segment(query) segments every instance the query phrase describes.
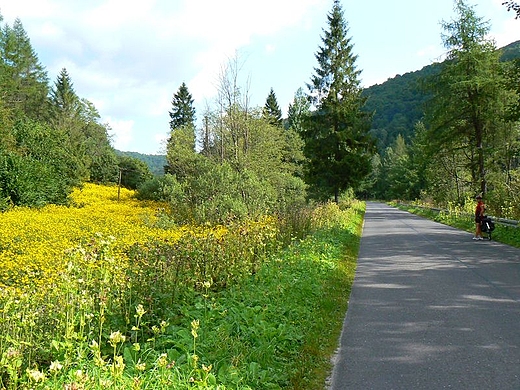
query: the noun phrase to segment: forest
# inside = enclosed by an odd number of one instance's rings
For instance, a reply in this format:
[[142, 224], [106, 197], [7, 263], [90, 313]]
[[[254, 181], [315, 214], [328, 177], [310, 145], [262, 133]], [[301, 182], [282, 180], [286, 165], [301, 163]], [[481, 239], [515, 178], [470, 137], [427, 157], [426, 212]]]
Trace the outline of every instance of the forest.
[[[312, 199], [337, 201], [345, 190], [364, 198], [422, 200], [439, 205], [450, 203], [464, 204], [478, 193], [484, 193], [495, 216], [517, 217], [519, 179], [518, 162], [519, 71], [518, 42], [499, 49], [488, 35], [489, 26], [468, 4], [458, 1], [459, 17], [467, 23], [445, 22], [442, 27], [447, 60], [364, 89], [360, 89], [351, 40], [347, 41], [343, 56], [336, 57], [324, 46], [319, 54], [321, 70], [307, 85], [307, 91], [297, 90], [284, 119], [272, 88], [264, 107], [250, 107], [247, 92], [239, 83], [239, 58], [231, 59], [219, 75], [218, 98], [204, 113], [195, 113], [192, 96], [184, 82], [173, 95], [167, 154], [160, 167], [156, 158], [114, 151], [108, 135], [109, 125], [100, 122], [100, 116], [93, 104], [77, 95], [65, 67], [51, 85], [44, 66], [40, 63], [20, 20], [2, 27], [0, 39], [2, 95], [0, 99], [0, 208], [5, 210], [14, 205], [40, 206], [48, 203], [65, 204], [73, 188], [86, 182], [117, 183], [138, 191], [141, 199], [168, 200], [177, 211], [179, 220], [215, 220], [258, 213], [262, 210], [282, 211]], [[335, 103], [343, 88], [351, 97], [347, 112], [342, 112], [348, 103]], [[334, 68], [327, 68], [332, 61], [342, 62], [343, 70], [329, 78]], [[331, 38], [339, 33], [331, 28]], [[202, 125], [197, 128], [197, 115]]]

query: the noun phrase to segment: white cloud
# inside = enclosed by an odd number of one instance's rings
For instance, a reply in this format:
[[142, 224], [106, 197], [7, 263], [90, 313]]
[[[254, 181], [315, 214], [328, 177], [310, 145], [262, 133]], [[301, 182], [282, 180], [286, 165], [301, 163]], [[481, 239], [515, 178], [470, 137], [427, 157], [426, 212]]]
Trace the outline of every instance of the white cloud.
[[128, 150], [128, 147], [133, 139], [134, 124], [134, 120], [121, 120], [113, 119], [107, 116], [106, 121], [110, 126], [111, 130], [109, 135], [112, 136], [113, 144], [114, 148], [124, 151]]
[[3, 16], [7, 18], [12, 19], [19, 17], [22, 21], [27, 18], [46, 18], [54, 16], [59, 12], [60, 6], [59, 1], [47, 0], [41, 0], [37, 1], [33, 0], [19, 0], [15, 1], [3, 2], [0, 9]]
[[498, 47], [502, 47], [518, 40], [520, 40], [520, 21], [514, 18], [513, 14], [511, 12], [511, 19], [506, 21], [502, 24], [501, 24], [500, 28], [495, 30], [496, 32], [492, 35], [496, 42]]
[[269, 54], [270, 54], [276, 51], [276, 46], [273, 44], [267, 44], [265, 47], [265, 52]]

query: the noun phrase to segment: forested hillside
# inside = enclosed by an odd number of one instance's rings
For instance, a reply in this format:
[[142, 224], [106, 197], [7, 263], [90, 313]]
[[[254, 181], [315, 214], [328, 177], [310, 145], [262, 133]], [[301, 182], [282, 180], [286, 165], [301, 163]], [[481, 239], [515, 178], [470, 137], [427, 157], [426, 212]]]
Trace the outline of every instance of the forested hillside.
[[395, 77], [382, 84], [369, 87], [363, 91], [368, 100], [365, 109], [374, 114], [371, 133], [377, 139], [378, 152], [372, 161], [372, 175], [366, 184], [365, 195], [372, 197], [383, 198], [418, 199], [446, 206], [472, 203], [475, 195], [480, 193], [486, 198], [489, 213], [497, 216], [520, 217], [519, 199], [520, 185], [520, 41], [514, 42], [500, 49], [496, 47], [493, 38], [489, 36], [489, 26], [482, 17], [476, 15], [474, 8], [461, 1], [455, 6], [459, 18], [442, 24], [444, 45], [447, 49], [445, 61], [426, 66], [420, 70]]
[[[381, 84], [377, 84], [364, 89], [364, 94], [368, 99], [364, 109], [374, 113], [371, 133], [377, 139], [379, 150], [383, 151], [395, 141], [400, 134], [408, 143], [414, 133], [415, 124], [424, 117], [424, 105], [430, 96], [423, 86], [423, 82], [433, 75], [438, 74], [443, 63], [435, 63], [426, 66], [419, 70], [396, 76]], [[502, 61], [508, 61], [520, 58], [520, 41], [516, 41], [500, 49]]]
[[117, 155], [122, 155], [134, 158], [146, 163], [152, 174], [159, 176], [164, 175], [164, 169], [167, 164], [166, 155], [144, 154], [138, 152], [126, 151], [117, 151]]

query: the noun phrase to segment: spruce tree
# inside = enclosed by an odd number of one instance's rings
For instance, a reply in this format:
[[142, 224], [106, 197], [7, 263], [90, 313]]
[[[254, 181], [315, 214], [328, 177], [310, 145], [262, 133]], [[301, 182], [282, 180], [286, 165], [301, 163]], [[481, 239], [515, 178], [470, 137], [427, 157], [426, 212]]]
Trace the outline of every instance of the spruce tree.
[[280, 108], [275, 94], [273, 88], [271, 88], [265, 103], [263, 111], [263, 115], [267, 120], [272, 125], [281, 127], [283, 122], [282, 121], [282, 112]]
[[174, 94], [172, 101], [172, 109], [169, 113], [171, 119], [170, 124], [170, 129], [173, 130], [182, 126], [189, 125], [194, 126], [195, 120], [195, 109], [193, 106], [194, 101], [184, 81], [179, 88], [176, 94]]
[[197, 169], [196, 166], [197, 157], [195, 149], [196, 144], [195, 127], [195, 108], [192, 106], [194, 101], [185, 83], [183, 82], [174, 96], [172, 102], [172, 111], [170, 111], [170, 136], [167, 142], [167, 160], [168, 164], [165, 168], [165, 173], [173, 174], [181, 181], [185, 179]]
[[38, 119], [42, 117], [44, 113], [45, 102], [48, 92], [48, 81], [47, 74], [44, 68], [40, 63], [20, 20], [16, 19], [11, 27], [5, 24], [0, 35], [0, 56], [2, 60], [2, 72], [0, 75], [0, 90], [2, 90], [4, 102], [9, 109], [18, 117], [22, 115]]
[[50, 105], [50, 122], [54, 125], [62, 128], [71, 126], [80, 119], [80, 113], [81, 107], [79, 98], [74, 90], [73, 83], [66, 69], [64, 67], [58, 76], [53, 88], [51, 89], [49, 101]]
[[327, 199], [332, 195], [337, 203], [340, 193], [350, 188], [354, 189], [370, 171], [374, 145], [369, 133], [371, 116], [362, 110], [366, 100], [362, 95], [359, 78], [360, 73], [355, 64], [357, 57], [353, 52], [353, 44], [348, 35], [348, 29], [339, 0], [335, 0], [331, 11], [328, 15], [328, 28], [322, 38], [323, 45], [319, 47], [316, 57], [318, 64], [309, 84], [309, 98], [315, 109], [306, 124], [302, 133], [305, 143], [304, 151], [308, 161], [306, 172], [306, 179], [315, 197]]

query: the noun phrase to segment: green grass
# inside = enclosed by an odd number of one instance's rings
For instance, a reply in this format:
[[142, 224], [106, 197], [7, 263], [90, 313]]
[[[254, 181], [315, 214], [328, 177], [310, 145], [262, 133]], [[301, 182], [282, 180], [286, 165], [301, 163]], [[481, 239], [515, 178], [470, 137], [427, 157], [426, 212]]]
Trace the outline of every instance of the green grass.
[[[354, 276], [364, 209], [361, 207], [344, 212], [345, 217], [342, 224], [322, 228], [274, 258], [252, 278], [208, 299], [210, 303], [201, 323], [210, 360], [225, 362], [233, 361], [245, 384], [254, 389], [323, 389], [325, 381], [331, 370], [330, 360], [337, 346]], [[228, 363], [222, 363], [219, 369], [231, 373]]]

